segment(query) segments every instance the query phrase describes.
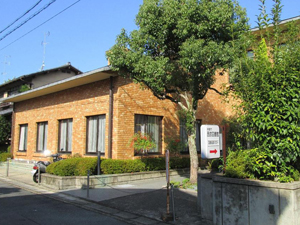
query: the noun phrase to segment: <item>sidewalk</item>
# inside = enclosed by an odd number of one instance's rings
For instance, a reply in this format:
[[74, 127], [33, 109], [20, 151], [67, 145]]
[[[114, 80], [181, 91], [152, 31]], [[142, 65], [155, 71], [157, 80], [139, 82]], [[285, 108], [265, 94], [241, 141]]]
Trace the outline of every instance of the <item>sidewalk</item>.
[[[13, 185], [47, 197], [53, 198], [76, 205], [79, 207], [99, 212], [127, 222], [131, 224], [201, 224], [200, 217], [197, 211], [197, 191], [193, 190], [174, 189], [174, 201], [176, 217], [176, 221], [165, 222], [160, 218], [166, 214], [167, 204], [167, 200], [166, 179], [155, 179], [133, 182], [127, 184], [108, 186], [92, 189], [80, 189], [59, 191], [46, 188], [41, 185], [35, 184], [32, 180], [31, 172], [33, 164], [11, 162], [9, 166], [9, 175], [7, 178], [7, 163], [0, 163], [0, 180], [6, 182], [13, 184]], [[171, 177], [171, 181], [181, 181], [187, 177], [178, 176]], [[170, 211], [172, 214], [172, 202], [170, 202]]]

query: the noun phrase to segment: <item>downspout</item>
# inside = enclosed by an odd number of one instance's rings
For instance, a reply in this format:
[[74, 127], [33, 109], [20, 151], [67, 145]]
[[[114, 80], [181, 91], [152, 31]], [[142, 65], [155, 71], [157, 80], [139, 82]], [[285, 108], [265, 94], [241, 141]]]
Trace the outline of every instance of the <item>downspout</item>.
[[109, 98], [109, 112], [108, 135], [108, 158], [112, 158], [112, 137], [113, 119], [113, 78], [114, 77], [110, 76], [110, 81]]
[[14, 155], [14, 138], [15, 128], [14, 130], [15, 126], [15, 103], [11, 103], [13, 104], [12, 116], [11, 121], [11, 135], [10, 146], [11, 144], [10, 153]]

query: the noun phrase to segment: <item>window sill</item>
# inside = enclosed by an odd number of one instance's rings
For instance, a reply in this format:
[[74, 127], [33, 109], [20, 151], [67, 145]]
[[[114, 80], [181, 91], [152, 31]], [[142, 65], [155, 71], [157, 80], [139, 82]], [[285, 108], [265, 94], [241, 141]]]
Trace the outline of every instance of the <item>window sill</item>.
[[142, 154], [137, 154], [133, 156], [139, 158], [144, 157], [151, 157], [149, 158], [153, 157], [162, 156], [164, 155], [160, 152], [156, 153], [152, 153]]
[[71, 152], [63, 152], [59, 151], [58, 153], [60, 154], [71, 155], [73, 153]]
[[27, 156], [27, 152], [25, 151], [17, 151], [16, 154], [16, 156]]
[[[84, 156], [96, 156], [99, 154], [95, 153], [85, 153]], [[105, 153], [100, 153], [100, 156], [105, 156]]]
[[47, 158], [47, 156], [45, 156], [44, 152], [34, 152], [33, 155], [33, 157], [43, 157]]

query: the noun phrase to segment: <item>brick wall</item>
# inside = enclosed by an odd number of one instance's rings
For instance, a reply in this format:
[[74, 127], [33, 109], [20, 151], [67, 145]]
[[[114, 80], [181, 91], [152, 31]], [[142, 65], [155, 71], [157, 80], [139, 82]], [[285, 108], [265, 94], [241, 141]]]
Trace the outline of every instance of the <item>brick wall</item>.
[[[44, 156], [40, 153], [36, 153], [37, 123], [47, 121], [48, 123], [48, 135], [47, 148], [54, 153], [58, 151], [58, 130], [59, 120], [64, 119], [73, 118], [72, 154], [78, 153], [85, 156], [90, 156], [86, 154], [86, 117], [94, 115], [106, 115], [106, 123], [105, 154], [107, 157], [108, 147], [108, 128], [109, 94], [110, 80], [108, 79], [59, 92], [21, 102], [15, 103], [13, 149], [14, 157], [18, 159], [45, 160]], [[179, 121], [176, 115], [176, 105], [168, 100], [158, 100], [149, 90], [141, 89], [140, 86], [120, 77], [114, 77], [113, 102], [113, 114], [112, 157], [116, 159], [134, 158], [134, 150], [129, 144], [130, 139], [134, 133], [134, 114], [141, 114], [157, 116], [162, 116], [162, 141], [165, 136], [179, 135]], [[202, 124], [220, 124], [223, 118], [232, 114], [231, 106], [223, 102], [219, 94], [209, 91], [206, 97], [199, 102], [199, 109], [197, 113], [197, 119], [202, 119]], [[18, 152], [20, 124], [28, 124], [28, 140], [26, 152]], [[217, 77], [215, 87], [218, 88], [222, 84], [228, 81], [228, 75]], [[166, 144], [162, 143], [163, 154]]]

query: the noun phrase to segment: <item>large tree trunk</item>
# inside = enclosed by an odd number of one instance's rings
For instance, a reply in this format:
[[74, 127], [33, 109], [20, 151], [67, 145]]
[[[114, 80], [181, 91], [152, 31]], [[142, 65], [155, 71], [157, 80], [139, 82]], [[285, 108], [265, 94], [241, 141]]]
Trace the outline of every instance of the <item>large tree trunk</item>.
[[190, 182], [195, 183], [197, 182], [198, 162], [198, 158], [196, 146], [196, 115], [197, 105], [198, 101], [193, 98], [189, 93], [185, 92], [186, 93], [181, 94], [182, 100], [185, 100], [186, 105], [185, 105], [180, 102], [178, 103], [181, 108], [185, 113], [184, 117], [186, 124], [188, 138], [188, 142], [190, 158]]
[[198, 163], [198, 158], [196, 146], [195, 137], [195, 133], [192, 134], [188, 136], [188, 141], [190, 157], [190, 182], [195, 183], [197, 182]]

